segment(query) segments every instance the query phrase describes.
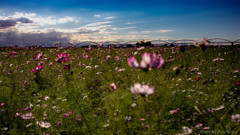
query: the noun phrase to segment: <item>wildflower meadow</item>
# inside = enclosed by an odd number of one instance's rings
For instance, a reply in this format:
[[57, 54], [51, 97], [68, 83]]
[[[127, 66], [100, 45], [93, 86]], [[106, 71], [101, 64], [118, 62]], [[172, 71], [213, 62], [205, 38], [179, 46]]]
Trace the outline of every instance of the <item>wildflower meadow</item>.
[[126, 134], [232, 134], [240, 134], [240, 48], [236, 46], [223, 47], [219, 46], [208, 46], [204, 41], [201, 43], [194, 43], [200, 47], [185, 46], [165, 47], [143, 47], [115, 48], [111, 47], [107, 48], [100, 47], [78, 48], [71, 47], [61, 48], [26, 47], [21, 48], [16, 47], [0, 48], [0, 130], [1, 134], [43, 134], [47, 135], [64, 134], [117, 134], [121, 135]]

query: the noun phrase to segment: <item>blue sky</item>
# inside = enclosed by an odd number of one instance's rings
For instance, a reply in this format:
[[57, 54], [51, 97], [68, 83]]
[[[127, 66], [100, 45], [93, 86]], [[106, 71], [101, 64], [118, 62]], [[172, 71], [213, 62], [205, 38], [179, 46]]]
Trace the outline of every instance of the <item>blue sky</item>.
[[225, 38], [233, 41], [240, 38], [240, 0], [143, 0], [123, 0], [119, 1], [99, 0], [16, 0], [0, 0], [0, 43], [24, 43], [47, 42], [56, 42], [63, 41], [75, 43], [85, 41], [93, 41], [97, 42], [112, 41], [117, 41], [121, 42], [128, 41], [136, 41], [142, 39], [148, 40], [169, 39], [180, 39], [184, 38], [193, 39], [201, 39], [204, 37], [211, 38], [216, 37]]

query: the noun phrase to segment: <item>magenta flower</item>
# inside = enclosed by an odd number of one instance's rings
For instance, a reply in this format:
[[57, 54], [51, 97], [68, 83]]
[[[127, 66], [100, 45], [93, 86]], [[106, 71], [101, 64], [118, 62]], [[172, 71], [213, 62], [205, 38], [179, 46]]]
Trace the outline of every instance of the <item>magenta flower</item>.
[[87, 52], [91, 50], [92, 49], [91, 46], [84, 51]]
[[43, 69], [42, 65], [39, 65], [39, 64], [34, 68], [36, 69], [32, 68], [31, 70], [33, 73], [37, 73]]
[[72, 115], [73, 111], [74, 110], [70, 110], [68, 113], [70, 114], [68, 115]]
[[69, 117], [71, 114], [72, 116], [73, 110], [71, 110], [67, 113], [65, 113], [64, 117]]
[[240, 81], [236, 81], [236, 87], [240, 86]]
[[150, 87], [147, 85], [141, 85], [140, 83], [136, 83], [133, 87], [132, 85], [131, 88], [130, 87], [132, 93], [136, 95], [142, 95], [140, 96], [150, 95], [154, 93], [154, 87], [152, 87], [154, 86]]
[[35, 59], [36, 60], [37, 60], [41, 59], [43, 54], [41, 53], [39, 53]]
[[87, 54], [84, 55], [85, 58], [89, 58], [89, 55]]
[[66, 64], [64, 68], [65, 69], [70, 69], [70, 64]]
[[67, 113], [65, 113], [64, 117], [68, 117], [71, 116]]
[[54, 60], [58, 62], [60, 63], [61, 62], [67, 62], [67, 61], [69, 58], [68, 59], [67, 54], [59, 53], [61, 54], [57, 54], [57, 59]]
[[165, 60], [163, 58], [160, 54], [154, 54], [156, 53], [148, 54], [150, 53], [145, 53], [142, 55], [142, 59], [140, 63], [140, 65], [137, 61], [135, 57], [132, 57], [128, 58], [128, 64], [130, 67], [137, 68], [145, 69], [154, 68], [159, 68], [163, 65]]

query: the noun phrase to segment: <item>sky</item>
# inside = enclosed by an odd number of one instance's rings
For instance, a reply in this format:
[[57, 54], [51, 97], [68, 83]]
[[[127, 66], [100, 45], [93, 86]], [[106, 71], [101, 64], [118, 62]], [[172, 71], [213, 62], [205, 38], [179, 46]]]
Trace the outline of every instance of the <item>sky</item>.
[[101, 42], [112, 41], [122, 42], [131, 41], [137, 41], [143, 39], [147, 41], [158, 40], [194, 39], [198, 40], [205, 37], [210, 38], [215, 38], [215, 37], [228, 39], [232, 41], [236, 40], [240, 38], [240, 0], [143, 0], [86, 0], [4, 0], [0, 0], [0, 45], [43, 43], [70, 42], [74, 44], [85, 41]]

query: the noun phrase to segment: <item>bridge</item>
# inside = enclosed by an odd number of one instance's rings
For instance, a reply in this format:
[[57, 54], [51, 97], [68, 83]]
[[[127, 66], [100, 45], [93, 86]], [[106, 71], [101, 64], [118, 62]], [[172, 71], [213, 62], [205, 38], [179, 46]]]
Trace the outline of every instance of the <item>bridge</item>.
[[[52, 44], [51, 43], [33, 44], [28, 44], [16, 45], [12, 45], [15, 46], [22, 47], [29, 46], [34, 47], [32, 46], [49, 47], [59, 47], [63, 48], [70, 47], [75, 47], [79, 48], [81, 47], [85, 47], [85, 48], [90, 46], [93, 47], [115, 47], [135, 47], [138, 41], [134, 41], [122, 42], [122, 43], [114, 41], [100, 42], [85, 41], [83, 42], [82, 42], [75, 44], [67, 42], [60, 42]], [[193, 39], [179, 39], [177, 40], [154, 40], [150, 41], [153, 46], [175, 46], [184, 45], [188, 46], [193, 45], [193, 41], [196, 41]], [[240, 46], [240, 39], [233, 41], [227, 39], [221, 38], [208, 38], [210, 39], [206, 39], [210, 42], [210, 46]]]

